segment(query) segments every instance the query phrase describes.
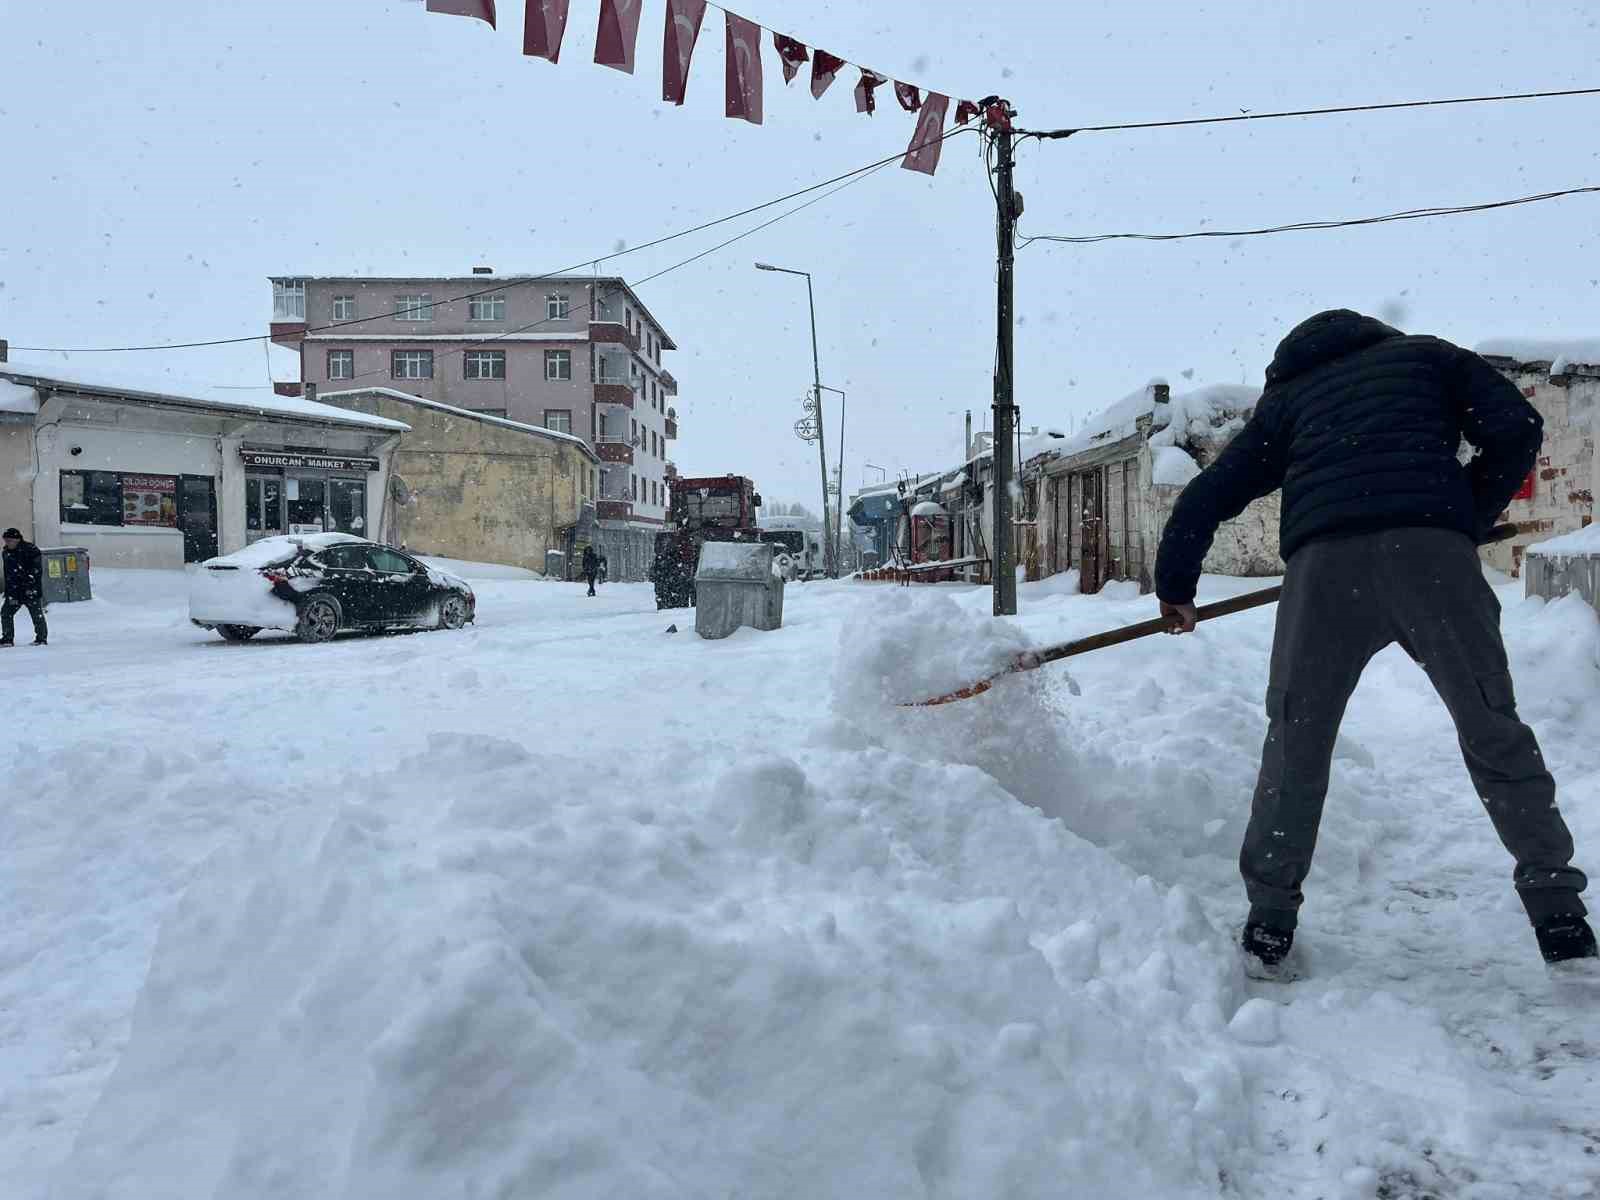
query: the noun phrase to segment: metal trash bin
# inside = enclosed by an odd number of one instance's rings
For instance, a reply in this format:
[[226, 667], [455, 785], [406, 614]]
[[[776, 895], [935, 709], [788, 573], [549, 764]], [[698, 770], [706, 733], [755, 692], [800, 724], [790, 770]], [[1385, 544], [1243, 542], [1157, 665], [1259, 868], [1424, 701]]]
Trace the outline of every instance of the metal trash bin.
[[40, 548], [43, 574], [43, 597], [46, 605], [63, 602], [86, 601], [92, 598], [90, 579], [90, 558], [86, 547], [72, 547]]
[[697, 634], [706, 639], [724, 639], [741, 626], [774, 631], [782, 626], [784, 580], [773, 571], [773, 544], [738, 541], [728, 542], [716, 541], [703, 544], [695, 578], [696, 600], [695, 626]]
[[567, 577], [567, 556], [564, 551], [557, 549], [547, 549], [545, 553], [543, 572], [547, 578], [565, 581]]

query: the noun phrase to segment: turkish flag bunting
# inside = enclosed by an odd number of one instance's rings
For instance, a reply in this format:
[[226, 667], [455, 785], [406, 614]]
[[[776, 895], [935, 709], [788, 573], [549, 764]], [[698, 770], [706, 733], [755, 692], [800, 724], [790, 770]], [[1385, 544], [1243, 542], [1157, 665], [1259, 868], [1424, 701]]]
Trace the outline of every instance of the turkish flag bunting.
[[684, 102], [688, 72], [706, 8], [706, 0], [667, 0], [664, 41], [663, 100], [681, 106]]
[[955, 118], [956, 123], [960, 125], [966, 125], [968, 121], [980, 115], [981, 110], [977, 104], [968, 100], [962, 100], [958, 102]]
[[909, 112], [916, 112], [921, 106], [922, 101], [918, 90], [915, 86], [895, 81], [894, 86], [895, 94], [902, 107]]
[[786, 84], [791, 83], [798, 73], [801, 66], [807, 62], [809, 57], [807, 47], [794, 39], [774, 32], [773, 36], [774, 44], [779, 54]]
[[871, 114], [875, 112], [875, 89], [888, 82], [887, 78], [870, 71], [863, 69], [854, 93], [857, 111], [861, 113]]
[[916, 129], [906, 155], [901, 164], [903, 168], [932, 175], [936, 172], [941, 156], [943, 141], [943, 128], [950, 98], [937, 93], [929, 92], [922, 106]]
[[543, 58], [553, 63], [558, 62], [568, 16], [569, 0], [527, 0], [526, 6], [523, 53], [528, 56]]
[[601, 0], [595, 55], [596, 64], [611, 67], [632, 75], [634, 70], [635, 52], [641, 13], [641, 0]]
[[469, 17], [485, 21], [493, 28], [496, 22], [494, 0], [426, 0], [426, 8], [428, 12]]
[[726, 26], [725, 56], [726, 66], [726, 115], [731, 118], [740, 118], [757, 125], [763, 122], [762, 70], [760, 37], [761, 29], [757, 24], [725, 10]]
[[814, 98], [819, 99], [831, 85], [840, 69], [846, 65], [844, 60], [819, 49], [814, 52], [812, 63], [811, 91]]

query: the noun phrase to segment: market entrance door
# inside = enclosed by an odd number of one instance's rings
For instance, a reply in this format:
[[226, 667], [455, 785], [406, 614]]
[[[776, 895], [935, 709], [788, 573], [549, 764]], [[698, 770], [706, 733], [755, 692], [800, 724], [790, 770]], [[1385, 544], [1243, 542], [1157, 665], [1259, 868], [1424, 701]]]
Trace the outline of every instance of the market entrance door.
[[177, 520], [183, 536], [185, 562], [200, 562], [216, 556], [218, 552], [217, 521], [214, 481], [212, 477], [185, 475], [180, 478]]

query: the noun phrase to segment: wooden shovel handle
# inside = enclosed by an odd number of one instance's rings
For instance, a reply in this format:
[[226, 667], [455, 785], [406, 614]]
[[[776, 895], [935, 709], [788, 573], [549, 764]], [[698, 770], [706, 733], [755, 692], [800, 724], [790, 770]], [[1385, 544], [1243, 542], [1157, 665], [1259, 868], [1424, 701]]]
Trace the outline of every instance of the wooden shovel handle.
[[[1171, 618], [1160, 617], [1025, 654], [1021, 657], [1027, 661], [1025, 669], [1095, 650], [1120, 644], [1155, 634], [1169, 632], [1174, 626]], [[1202, 606], [1197, 609], [1197, 620], [1203, 621], [1243, 611], [1275, 602], [1280, 598], [1282, 587], [1278, 585]]]

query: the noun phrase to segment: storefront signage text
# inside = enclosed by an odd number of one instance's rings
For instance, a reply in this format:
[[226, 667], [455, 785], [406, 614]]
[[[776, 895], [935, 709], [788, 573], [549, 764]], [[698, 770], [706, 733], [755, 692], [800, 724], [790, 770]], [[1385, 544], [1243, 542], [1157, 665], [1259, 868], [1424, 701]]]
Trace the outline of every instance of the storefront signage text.
[[323, 470], [332, 471], [377, 471], [381, 464], [377, 458], [349, 456], [334, 456], [295, 452], [262, 451], [242, 449], [241, 456], [246, 467]]

